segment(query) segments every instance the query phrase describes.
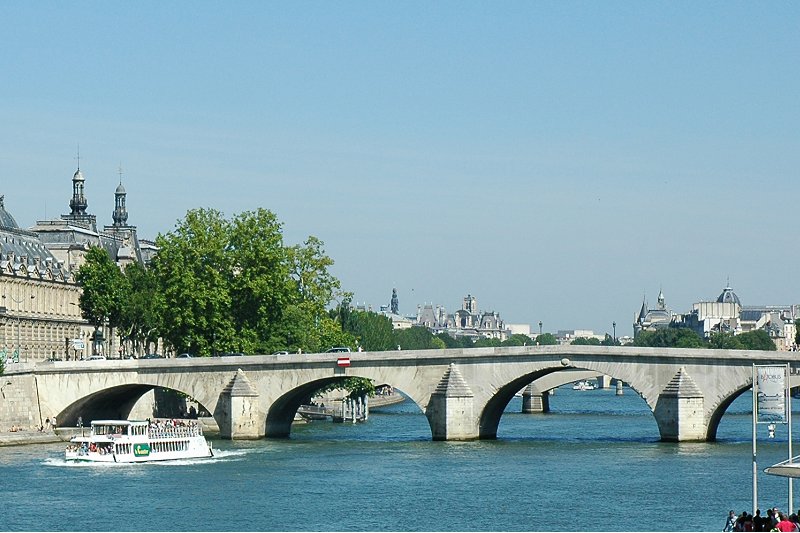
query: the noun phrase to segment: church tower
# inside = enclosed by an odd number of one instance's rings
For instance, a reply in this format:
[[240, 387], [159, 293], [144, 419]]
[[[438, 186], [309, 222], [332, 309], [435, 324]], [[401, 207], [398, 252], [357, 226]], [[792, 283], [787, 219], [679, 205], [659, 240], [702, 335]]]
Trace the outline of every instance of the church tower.
[[76, 217], [85, 216], [88, 205], [84, 192], [85, 181], [79, 166], [72, 178], [73, 190], [72, 198], [69, 203], [71, 210], [71, 216]]
[[120, 182], [115, 192], [115, 209], [112, 216], [113, 220], [113, 226], [118, 227], [122, 227], [127, 226], [128, 213], [126, 207], [126, 191], [122, 184], [122, 172], [120, 168]]
[[87, 213], [88, 202], [85, 193], [85, 180], [78, 163], [78, 167], [72, 178], [72, 197], [69, 203], [71, 211], [69, 215], [61, 215], [62, 219], [85, 228], [97, 232], [95, 215]]

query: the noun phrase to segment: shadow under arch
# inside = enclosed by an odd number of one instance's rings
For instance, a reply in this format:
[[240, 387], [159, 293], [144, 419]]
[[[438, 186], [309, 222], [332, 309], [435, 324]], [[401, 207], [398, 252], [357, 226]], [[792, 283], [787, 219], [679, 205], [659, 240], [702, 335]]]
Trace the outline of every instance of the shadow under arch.
[[[81, 398], [69, 405], [56, 415], [57, 424], [64, 427], [77, 426], [79, 417], [85, 425], [94, 420], [127, 420], [136, 405], [148, 392], [158, 389], [186, 394], [183, 391], [149, 384], [126, 384], [112, 387], [95, 392]], [[206, 407], [198, 402], [201, 409], [207, 411]]]
[[[348, 375], [343, 377], [334, 376], [305, 383], [287, 392], [274, 401], [267, 413], [265, 432], [265, 438], [288, 438], [291, 433], [292, 425], [296, 413], [302, 404], [315, 395], [320, 389], [343, 382], [346, 378], [359, 377], [365, 377]], [[404, 394], [405, 401], [411, 401], [416, 407], [424, 418], [424, 412], [417, 402], [410, 395]], [[383, 383], [375, 388], [392, 384]], [[425, 417], [429, 429], [432, 433], [427, 417]]]
[[[552, 367], [523, 375], [514, 379], [498, 389], [494, 396], [489, 400], [480, 416], [479, 427], [479, 438], [489, 440], [496, 439], [500, 421], [507, 406], [518, 391], [530, 384], [546, 376], [568, 370], [582, 370], [607, 375], [614, 379], [622, 381], [641, 398], [647, 403], [640, 391], [632, 384], [616, 376], [609, 374], [602, 370], [575, 365]], [[565, 380], [564, 384], [568, 383], [574, 380]], [[648, 403], [648, 408], [655, 417]]]
[[710, 415], [706, 435], [706, 441], [716, 441], [716, 437], [718, 428], [725, 413], [730, 406], [739, 396], [752, 389], [752, 383], [747, 383], [746, 385], [738, 389], [723, 399]]

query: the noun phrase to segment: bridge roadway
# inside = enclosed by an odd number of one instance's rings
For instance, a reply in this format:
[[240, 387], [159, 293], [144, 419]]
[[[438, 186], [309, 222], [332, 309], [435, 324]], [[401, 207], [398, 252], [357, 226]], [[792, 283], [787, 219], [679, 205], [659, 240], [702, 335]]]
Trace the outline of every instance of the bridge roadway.
[[788, 362], [793, 353], [778, 352], [590, 346], [531, 346], [516, 347], [350, 353], [351, 367], [338, 367], [336, 354], [269, 355], [216, 358], [63, 362], [41, 362], [15, 372], [14, 379], [31, 379], [33, 383], [30, 401], [36, 403], [40, 413], [56, 414], [61, 425], [74, 424], [77, 419], [126, 418], [139, 398], [154, 387], [173, 389], [193, 397], [215, 417], [223, 438], [240, 439], [288, 436], [296, 409], [313, 391], [347, 377], [357, 376], [372, 379], [377, 384], [388, 384], [407, 395], [428, 418], [433, 440], [495, 439], [502, 412], [515, 393], [524, 388], [528, 401], [559, 382], [555, 373], [566, 374], [560, 383], [578, 379], [563, 370], [584, 370], [622, 380], [645, 400], [655, 416], [662, 441], [701, 441], [714, 439], [720, 419], [733, 400], [751, 387], [753, 364], [778, 364]]

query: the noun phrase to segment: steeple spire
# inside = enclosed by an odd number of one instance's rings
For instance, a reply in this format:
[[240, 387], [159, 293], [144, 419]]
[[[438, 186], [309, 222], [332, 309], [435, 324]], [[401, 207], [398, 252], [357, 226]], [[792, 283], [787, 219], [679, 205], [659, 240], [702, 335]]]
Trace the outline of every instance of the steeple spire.
[[118, 227], [126, 226], [127, 224], [128, 215], [126, 207], [126, 191], [122, 184], [122, 168], [120, 163], [118, 171], [119, 172], [120, 180], [119, 184], [115, 192], [115, 209], [112, 216], [113, 220], [113, 226]]

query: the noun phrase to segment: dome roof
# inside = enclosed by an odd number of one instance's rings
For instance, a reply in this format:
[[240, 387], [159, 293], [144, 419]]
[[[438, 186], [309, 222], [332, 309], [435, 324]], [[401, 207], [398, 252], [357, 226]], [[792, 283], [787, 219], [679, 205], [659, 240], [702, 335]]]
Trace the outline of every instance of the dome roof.
[[717, 299], [717, 303], [735, 303], [741, 306], [741, 302], [738, 296], [733, 291], [730, 286], [726, 286], [723, 291]]
[[73, 181], [85, 181], [80, 169], [78, 169], [73, 176]]
[[5, 210], [4, 203], [4, 196], [0, 196], [0, 228], [20, 229], [16, 222], [13, 216]]
[[121, 182], [116, 189], [116, 194], [124, 194], [126, 193], [125, 189], [122, 184]]

